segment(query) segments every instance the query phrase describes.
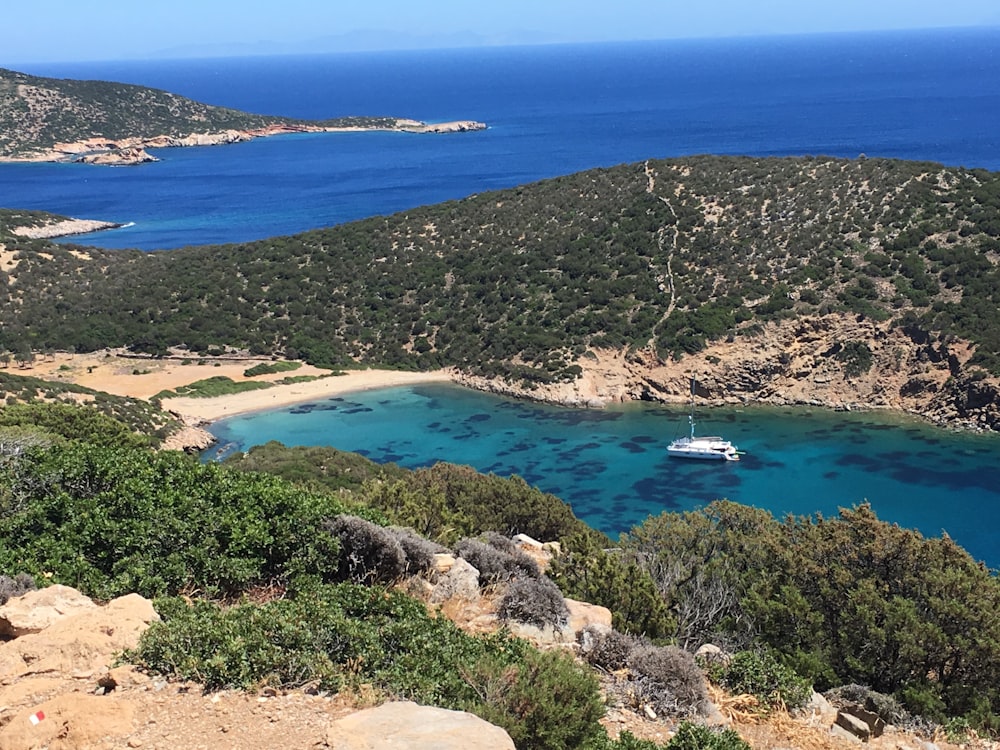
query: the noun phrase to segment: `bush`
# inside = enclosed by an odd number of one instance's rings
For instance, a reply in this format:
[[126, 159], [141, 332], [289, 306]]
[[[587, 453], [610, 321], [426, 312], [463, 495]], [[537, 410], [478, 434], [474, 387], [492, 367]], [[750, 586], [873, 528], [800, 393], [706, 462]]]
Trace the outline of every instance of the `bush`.
[[620, 670], [627, 666], [629, 655], [641, 642], [637, 637], [615, 631], [604, 631], [589, 625], [581, 634], [581, 652], [586, 661], [592, 665], [609, 672]]
[[338, 576], [340, 580], [366, 584], [397, 581], [407, 572], [407, 556], [397, 536], [389, 530], [361, 518], [342, 514], [325, 523], [325, 529], [339, 541], [340, 553]]
[[802, 707], [811, 698], [812, 688], [810, 683], [783, 664], [769, 651], [744, 651], [735, 654], [728, 664], [719, 664], [712, 667], [711, 676], [720, 684], [734, 693], [748, 693], [756, 696], [765, 710], [771, 710], [781, 707], [792, 709]]
[[430, 616], [422, 604], [398, 592], [349, 584], [317, 586], [301, 592], [293, 599], [275, 600], [261, 605], [246, 603], [228, 608], [201, 601], [190, 607], [182, 599], [160, 599], [155, 603], [163, 621], [153, 624], [142, 636], [137, 647], [123, 655], [126, 660], [149, 671], [177, 679], [201, 681], [209, 690], [224, 688], [255, 689], [267, 685], [285, 689], [315, 682], [325, 689], [366, 685], [380, 697], [391, 697], [473, 713], [504, 728], [520, 748], [567, 750], [596, 745], [606, 735], [598, 720], [604, 711], [595, 677], [563, 653], [540, 653], [523, 642], [501, 634], [477, 637], [464, 633], [446, 618]]
[[704, 675], [691, 654], [674, 646], [638, 646], [628, 656], [628, 667], [643, 679], [637, 681], [645, 699], [650, 702], [658, 713], [673, 715], [689, 715], [700, 711], [707, 700], [707, 692]]
[[483, 711], [471, 709], [484, 719], [505, 729], [518, 748], [533, 748], [549, 750], [575, 750], [599, 743], [607, 737], [598, 720], [604, 713], [596, 679], [590, 671], [577, 665], [570, 655], [557, 651], [542, 652], [527, 650], [520, 664], [509, 670], [470, 671], [469, 678], [478, 693], [484, 697]]
[[606, 607], [611, 610], [615, 629], [622, 632], [641, 635], [654, 639], [666, 639], [674, 633], [676, 625], [662, 595], [648, 572], [629, 560], [618, 550], [607, 552], [591, 536], [575, 535], [564, 542], [562, 554], [553, 560], [548, 572], [566, 594], [573, 598]]
[[667, 750], [751, 750], [751, 746], [732, 729], [719, 730], [683, 721], [679, 726], [674, 736], [666, 746]]
[[24, 573], [19, 573], [13, 577], [5, 575], [0, 575], [0, 605], [5, 604], [9, 599], [18, 597], [30, 591], [36, 590], [37, 586], [35, 580], [31, 575]]
[[32, 574], [52, 573], [52, 582], [73, 585], [92, 597], [107, 599], [134, 592], [150, 597], [197, 591], [209, 596], [232, 597], [258, 586], [290, 585], [306, 576], [332, 581], [337, 571], [338, 549], [335, 539], [323, 531], [323, 521], [347, 509], [340, 500], [313, 494], [270, 476], [231, 472], [175, 451], [159, 452], [122, 448], [102, 448], [84, 444], [65, 444], [20, 456], [16, 468], [0, 466], [0, 504], [16, 510], [0, 513], [0, 570], [22, 570]]
[[417, 575], [428, 571], [434, 567], [435, 561], [435, 554], [446, 552], [446, 548], [422, 537], [410, 528], [395, 526], [389, 526], [387, 531], [394, 536], [402, 549], [405, 557], [405, 571], [407, 575]]
[[456, 545], [455, 552], [480, 572], [480, 585], [484, 586], [503, 581], [509, 581], [516, 577], [528, 576], [537, 578], [540, 574], [537, 564], [529, 557], [522, 552], [516, 555], [505, 552], [493, 546], [475, 539], [463, 539]]
[[561, 591], [549, 578], [516, 578], [510, 584], [498, 604], [497, 615], [501, 621], [512, 621], [544, 627], [563, 627], [568, 623], [569, 612]]

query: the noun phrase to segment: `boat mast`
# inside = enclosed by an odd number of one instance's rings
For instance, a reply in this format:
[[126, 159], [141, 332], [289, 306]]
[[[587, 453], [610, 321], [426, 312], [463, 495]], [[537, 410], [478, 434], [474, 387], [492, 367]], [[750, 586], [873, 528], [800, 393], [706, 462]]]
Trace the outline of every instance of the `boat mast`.
[[691, 399], [689, 416], [690, 434], [690, 440], [693, 441], [695, 436], [694, 433], [695, 428], [694, 415], [696, 381], [693, 375], [690, 381], [690, 395]]

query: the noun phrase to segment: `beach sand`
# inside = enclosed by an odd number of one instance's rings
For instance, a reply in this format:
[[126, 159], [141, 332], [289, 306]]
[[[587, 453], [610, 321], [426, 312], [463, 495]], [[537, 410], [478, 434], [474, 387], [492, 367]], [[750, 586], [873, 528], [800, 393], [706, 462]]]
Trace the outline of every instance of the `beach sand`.
[[[39, 357], [27, 368], [11, 363], [9, 373], [54, 381], [73, 383], [116, 395], [148, 399], [159, 393], [215, 376], [226, 376], [235, 381], [276, 381], [290, 376], [313, 375], [329, 375], [329, 371], [304, 364], [294, 371], [248, 378], [242, 373], [256, 364], [272, 362], [267, 358], [135, 358], [117, 349], [85, 354], [56, 353], [50, 357]], [[177, 397], [163, 400], [163, 408], [177, 414], [187, 425], [198, 426], [232, 415], [283, 407], [301, 402], [369, 389], [430, 382], [451, 382], [454, 376], [448, 371], [412, 372], [377, 370], [351, 370], [342, 375], [334, 375], [307, 382], [275, 385], [270, 388], [210, 398]]]

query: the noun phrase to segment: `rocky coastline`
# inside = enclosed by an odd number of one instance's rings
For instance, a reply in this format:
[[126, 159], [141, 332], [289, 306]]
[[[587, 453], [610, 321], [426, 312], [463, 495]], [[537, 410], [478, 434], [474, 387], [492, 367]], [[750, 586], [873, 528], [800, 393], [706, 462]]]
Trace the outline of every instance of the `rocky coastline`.
[[106, 221], [70, 218], [65, 219], [57, 219], [51, 222], [33, 226], [15, 227], [10, 230], [12, 234], [29, 239], [47, 239], [89, 233], [111, 229], [122, 228], [124, 224]]
[[[934, 342], [918, 331], [908, 332], [890, 325], [848, 315], [834, 314], [768, 324], [758, 336], [715, 342], [703, 351], [676, 361], [663, 361], [650, 351], [589, 351], [576, 362], [584, 372], [575, 381], [533, 386], [463, 374], [455, 377], [458, 384], [495, 394], [580, 408], [600, 408], [617, 402], [648, 401], [670, 404], [688, 403], [691, 377], [696, 378], [698, 402], [707, 406], [760, 405], [822, 408], [839, 411], [888, 411], [911, 416], [947, 429], [1000, 433], [1000, 380], [968, 364], [975, 351], [966, 341]], [[847, 374], [843, 360], [837, 358], [845, 342], [863, 341], [872, 353], [871, 366], [864, 372]]]
[[158, 161], [147, 149], [224, 145], [249, 141], [257, 138], [296, 133], [324, 133], [374, 131], [385, 131], [424, 134], [445, 134], [485, 130], [488, 126], [484, 123], [472, 120], [460, 120], [438, 123], [430, 123], [409, 119], [394, 119], [391, 125], [365, 126], [332, 126], [313, 124], [278, 124], [251, 130], [227, 130], [216, 132], [194, 133], [181, 137], [162, 135], [147, 138], [133, 137], [122, 139], [90, 138], [72, 142], [58, 143], [49, 148], [8, 156], [0, 156], [0, 163], [72, 162], [108, 166], [129, 166]]

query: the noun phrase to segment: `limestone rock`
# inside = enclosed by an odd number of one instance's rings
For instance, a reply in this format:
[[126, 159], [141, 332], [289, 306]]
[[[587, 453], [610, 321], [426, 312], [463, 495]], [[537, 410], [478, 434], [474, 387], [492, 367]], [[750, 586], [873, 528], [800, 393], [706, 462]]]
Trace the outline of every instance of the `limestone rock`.
[[[0, 731], [0, 746], [6, 750], [37, 750], [42, 747], [51, 750], [78, 750], [82, 748], [107, 747], [104, 741], [110, 736], [127, 734], [132, 728], [134, 712], [132, 706], [126, 701], [110, 697], [76, 694], [71, 692], [18, 711]], [[30, 716], [35, 716], [37, 720], [31, 721]]]
[[156, 157], [152, 156], [141, 147], [132, 147], [112, 150], [110, 151], [83, 155], [74, 160], [79, 163], [110, 166], [128, 166], [159, 161]]
[[568, 630], [575, 635], [589, 626], [612, 628], [612, 613], [608, 608], [601, 606], [578, 601], [566, 598], [565, 602], [569, 611]]
[[13, 598], [0, 608], [0, 637], [14, 638], [33, 633], [38, 633], [64, 617], [86, 610], [96, 609], [96, 605], [91, 599], [72, 588], [58, 584], [49, 587], [29, 592], [19, 597]]
[[869, 730], [871, 737], [878, 737], [882, 735], [885, 729], [885, 721], [877, 714], [857, 704], [851, 704], [841, 708], [841, 712], [848, 714], [865, 723]]
[[394, 702], [353, 714], [334, 722], [328, 730], [327, 745], [340, 750], [481, 750], [514, 750], [515, 746], [509, 736], [504, 730], [468, 713], [421, 706], [411, 702]]
[[441, 576], [434, 588], [430, 598], [431, 602], [438, 603], [457, 598], [472, 601], [478, 600], [480, 596], [479, 581], [479, 571], [463, 558], [457, 558], [447, 572]]
[[455, 564], [456, 560], [455, 555], [448, 553], [436, 553], [434, 556], [434, 571], [439, 575], [447, 574]]
[[4, 645], [0, 652], [0, 680], [61, 673], [80, 679], [96, 679], [105, 673], [117, 653], [125, 649], [134, 647], [150, 623], [159, 619], [150, 601], [136, 594], [131, 594], [114, 600], [104, 607], [89, 606], [56, 620], [44, 630], [22, 636]]
[[861, 740], [866, 741], [871, 737], [871, 730], [867, 723], [860, 719], [844, 711], [839, 711], [836, 719], [835, 726], [839, 726]]
[[518, 545], [524, 547], [528, 547], [539, 550], [543, 548], [543, 544], [540, 542], [525, 534], [517, 534], [512, 539], [513, 542]]

